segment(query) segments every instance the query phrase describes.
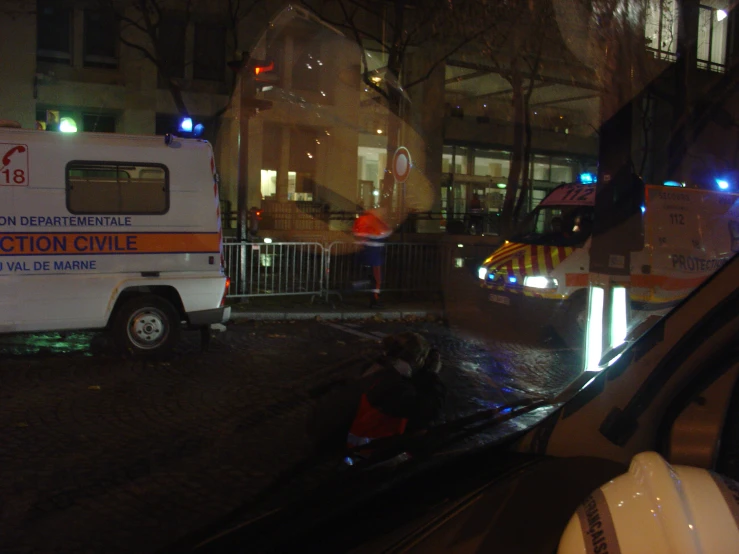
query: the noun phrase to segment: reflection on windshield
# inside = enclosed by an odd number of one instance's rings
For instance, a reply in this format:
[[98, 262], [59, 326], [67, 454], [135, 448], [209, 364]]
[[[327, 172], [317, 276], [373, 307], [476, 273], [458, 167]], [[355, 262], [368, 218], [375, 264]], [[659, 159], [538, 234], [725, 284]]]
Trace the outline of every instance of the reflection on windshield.
[[526, 219], [512, 236], [511, 241], [525, 244], [555, 246], [568, 246], [581, 245], [589, 238], [592, 231], [594, 208], [586, 206], [564, 206], [548, 205], [537, 207]]
[[[92, 551], [145, 551], [246, 504], [259, 516], [268, 511], [261, 499], [281, 506], [303, 496], [304, 490], [350, 479], [361, 489], [363, 469], [425, 458], [454, 443], [455, 452], [500, 440], [539, 422], [538, 408], [617, 356], [739, 252], [739, 173], [737, 166], [735, 3], [724, 0], [557, 0], [438, 2], [376, 2], [305, 0], [294, 6], [273, 0], [97, 2], [37, 0], [0, 9], [0, 29], [17, 29], [2, 54], [34, 61], [0, 66], [0, 195], [0, 387], [4, 391], [1, 497], [0, 552], [54, 550], [51, 540]], [[174, 514], [158, 514], [164, 498]]]

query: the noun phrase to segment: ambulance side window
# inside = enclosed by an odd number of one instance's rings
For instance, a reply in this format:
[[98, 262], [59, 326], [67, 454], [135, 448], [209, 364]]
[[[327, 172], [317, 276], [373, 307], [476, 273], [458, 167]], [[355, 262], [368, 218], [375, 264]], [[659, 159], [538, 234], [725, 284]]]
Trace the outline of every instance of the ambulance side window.
[[76, 214], [142, 214], [157, 215], [166, 213], [169, 208], [169, 173], [167, 167], [160, 164], [140, 163], [72, 161], [67, 164], [66, 179], [67, 207], [70, 212]]

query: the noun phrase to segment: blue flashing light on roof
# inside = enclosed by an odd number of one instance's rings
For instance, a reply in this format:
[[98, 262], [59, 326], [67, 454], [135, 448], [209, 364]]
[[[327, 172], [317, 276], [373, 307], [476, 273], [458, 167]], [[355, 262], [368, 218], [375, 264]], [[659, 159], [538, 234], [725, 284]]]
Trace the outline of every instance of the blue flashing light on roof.
[[641, 207], [641, 211], [643, 215], [646, 211], [646, 208], [643, 204]]
[[517, 282], [517, 278], [514, 276], [510, 276], [509, 278], [509, 282], [511, 283], [515, 283]]
[[716, 179], [716, 183], [719, 189], [724, 190], [728, 190], [729, 188], [729, 183], [727, 180], [721, 179]]
[[193, 123], [191, 118], [183, 118], [180, 124], [179, 129], [180, 132], [190, 133], [193, 129]]
[[200, 123], [199, 123], [194, 126], [193, 130], [193, 134], [196, 138], [197, 137], [201, 136], [204, 131], [204, 126]]
[[596, 176], [591, 173], [581, 173], [579, 177], [580, 182], [583, 184], [592, 184], [596, 182]]
[[675, 181], [665, 181], [664, 184], [664, 186], [675, 187], [681, 187], [683, 186], [682, 183]]

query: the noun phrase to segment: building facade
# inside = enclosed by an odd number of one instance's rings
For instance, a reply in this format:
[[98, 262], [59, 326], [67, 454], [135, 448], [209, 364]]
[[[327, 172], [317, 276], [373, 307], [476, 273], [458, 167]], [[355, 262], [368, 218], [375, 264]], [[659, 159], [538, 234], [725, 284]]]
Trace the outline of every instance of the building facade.
[[[247, 17], [224, 11], [227, 2], [194, 3], [196, 12], [177, 11], [183, 3], [159, 1], [162, 11], [154, 34], [141, 31], [141, 15], [130, 7], [117, 17], [98, 2], [41, 0], [13, 4], [21, 7], [0, 15], [0, 34], [14, 39], [0, 42], [0, 118], [18, 120], [24, 127], [43, 126], [49, 116], [71, 118], [80, 131], [161, 135], [176, 130], [185, 106], [188, 115], [206, 126], [204, 137], [213, 142], [219, 164], [224, 212], [236, 210], [239, 186], [245, 188], [248, 206], [265, 206], [289, 227], [326, 211], [347, 211], [378, 205], [391, 144], [408, 145], [415, 165], [408, 183], [393, 190], [393, 205], [401, 210], [435, 211], [447, 219], [462, 219], [476, 193], [488, 213], [499, 214], [511, 169], [514, 135], [511, 80], [475, 42], [442, 56], [443, 48], [408, 47], [399, 82], [419, 81], [407, 94], [411, 114], [393, 114], [373, 85], [397, 77], [387, 74], [388, 53], [382, 43], [368, 38], [359, 45], [345, 29], [327, 25], [308, 10], [287, 7], [283, 2], [256, 2]], [[539, 71], [528, 76], [529, 141], [528, 176], [531, 186], [525, 209], [532, 209], [554, 186], [596, 171], [602, 88], [597, 73], [589, 70], [561, 29], [554, 33], [562, 48], [545, 47]], [[694, 0], [644, 0], [642, 24], [646, 57], [662, 71], [675, 61], [681, 25], [692, 25], [696, 44], [696, 69], [705, 83], [723, 72], [732, 57], [735, 15], [726, 0], [695, 0], [697, 17], [686, 23], [679, 16], [678, 7]], [[241, 50], [272, 65], [273, 82], [265, 81], [253, 92], [251, 81], [239, 79]], [[645, 168], [657, 179], [660, 147], [644, 141]], [[251, 96], [272, 102], [271, 109], [255, 112], [242, 101]], [[660, 111], [652, 105], [644, 116], [658, 128]], [[388, 132], [400, 133], [388, 142]], [[440, 231], [438, 223], [425, 228]], [[550, 25], [563, 27], [558, 18]]]

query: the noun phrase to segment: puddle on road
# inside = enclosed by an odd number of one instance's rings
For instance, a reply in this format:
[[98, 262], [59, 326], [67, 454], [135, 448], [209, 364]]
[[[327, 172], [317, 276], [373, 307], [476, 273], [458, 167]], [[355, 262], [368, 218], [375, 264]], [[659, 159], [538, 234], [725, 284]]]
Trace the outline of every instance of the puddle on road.
[[92, 356], [93, 343], [96, 337], [95, 333], [71, 333], [67, 334], [51, 333], [38, 333], [40, 334], [13, 335], [0, 338], [0, 355], [18, 356], [49, 355], [80, 353], [86, 356]]

